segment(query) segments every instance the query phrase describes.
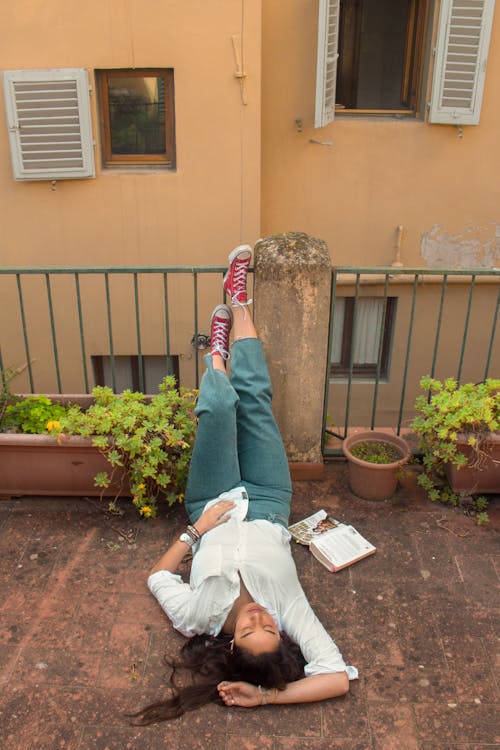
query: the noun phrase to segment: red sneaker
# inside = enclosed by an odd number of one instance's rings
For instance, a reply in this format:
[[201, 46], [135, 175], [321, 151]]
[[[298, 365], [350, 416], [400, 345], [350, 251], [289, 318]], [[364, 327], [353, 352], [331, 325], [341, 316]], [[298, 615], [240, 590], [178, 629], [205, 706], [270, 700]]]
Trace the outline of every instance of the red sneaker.
[[235, 248], [229, 255], [229, 267], [227, 272], [224, 277], [223, 285], [233, 307], [249, 305], [253, 300], [248, 300], [247, 289], [247, 275], [248, 269], [252, 256], [252, 251], [250, 245], [242, 245]]
[[211, 327], [210, 354], [219, 354], [225, 360], [229, 359], [230, 355], [229, 350], [229, 339], [232, 326], [232, 313], [228, 305], [220, 304], [214, 310], [211, 317]]

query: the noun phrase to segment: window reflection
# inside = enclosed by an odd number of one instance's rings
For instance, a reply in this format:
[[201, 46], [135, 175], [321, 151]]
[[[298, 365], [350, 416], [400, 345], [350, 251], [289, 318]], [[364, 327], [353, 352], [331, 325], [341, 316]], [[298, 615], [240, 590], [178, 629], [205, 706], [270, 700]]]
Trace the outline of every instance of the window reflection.
[[164, 154], [166, 150], [165, 119], [165, 86], [163, 77], [147, 77], [114, 75], [108, 78], [108, 93], [110, 124], [111, 148], [112, 154], [136, 154], [141, 155]]

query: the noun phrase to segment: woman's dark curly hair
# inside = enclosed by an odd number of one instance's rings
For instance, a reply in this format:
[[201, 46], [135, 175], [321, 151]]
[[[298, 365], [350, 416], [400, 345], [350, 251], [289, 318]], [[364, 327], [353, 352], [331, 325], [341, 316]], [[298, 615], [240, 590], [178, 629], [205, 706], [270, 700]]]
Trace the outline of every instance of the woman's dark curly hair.
[[[128, 716], [137, 720], [132, 723], [139, 725], [146, 725], [179, 717], [208, 703], [219, 701], [217, 686], [221, 681], [243, 681], [269, 688], [285, 689], [286, 685], [303, 677], [305, 662], [299, 647], [283, 632], [277, 649], [271, 652], [255, 655], [234, 645], [231, 649], [231, 636], [220, 635], [215, 637], [203, 635], [195, 636], [184, 644], [177, 661], [164, 657], [172, 671], [169, 682], [171, 695], [168, 699], [150, 704], [139, 711]], [[179, 686], [176, 681], [176, 675], [179, 670], [184, 670], [191, 674], [191, 685]]]

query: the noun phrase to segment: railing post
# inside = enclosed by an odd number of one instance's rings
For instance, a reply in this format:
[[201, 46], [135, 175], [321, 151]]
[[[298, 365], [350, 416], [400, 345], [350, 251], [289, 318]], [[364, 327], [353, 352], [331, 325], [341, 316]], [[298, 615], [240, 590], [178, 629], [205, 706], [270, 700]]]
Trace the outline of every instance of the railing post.
[[256, 324], [265, 348], [274, 392], [274, 412], [282, 435], [294, 478], [316, 478], [322, 476], [323, 466], [321, 440], [326, 363], [328, 347], [329, 311], [331, 264], [329, 253], [325, 242], [302, 233], [286, 233], [259, 240], [255, 247], [254, 286]]

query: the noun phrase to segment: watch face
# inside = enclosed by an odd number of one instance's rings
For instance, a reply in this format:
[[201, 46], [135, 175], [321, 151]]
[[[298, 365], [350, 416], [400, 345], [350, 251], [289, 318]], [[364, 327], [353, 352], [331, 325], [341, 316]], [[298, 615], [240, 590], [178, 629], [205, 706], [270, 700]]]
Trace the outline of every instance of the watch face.
[[190, 547], [194, 546], [193, 545], [193, 541], [190, 536], [186, 533], [185, 532], [180, 535], [179, 540], [186, 543]]

